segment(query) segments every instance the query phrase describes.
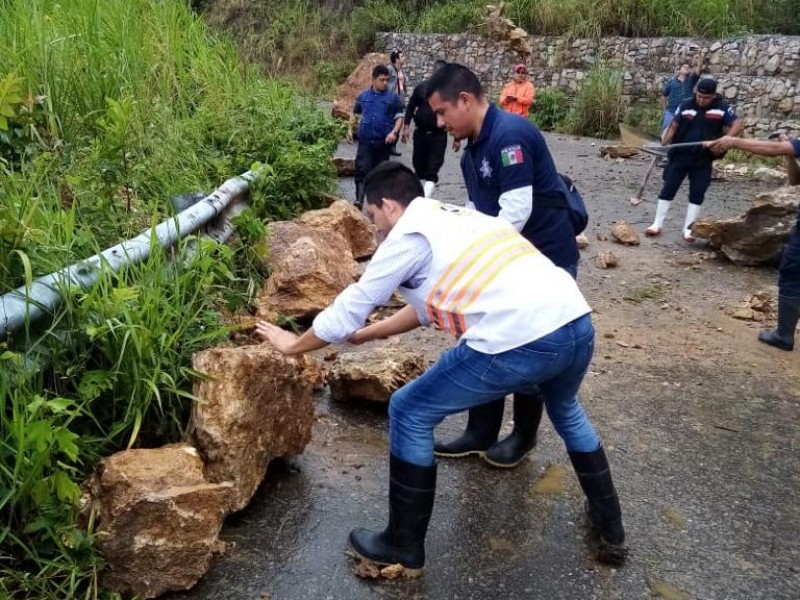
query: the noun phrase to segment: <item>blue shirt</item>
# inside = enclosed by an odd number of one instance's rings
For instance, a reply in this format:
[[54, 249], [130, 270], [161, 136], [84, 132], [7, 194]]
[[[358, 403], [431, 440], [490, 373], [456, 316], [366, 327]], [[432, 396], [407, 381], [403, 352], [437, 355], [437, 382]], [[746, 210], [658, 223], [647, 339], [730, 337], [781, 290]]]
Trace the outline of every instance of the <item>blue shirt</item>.
[[500, 213], [500, 197], [505, 193], [532, 187], [532, 208], [530, 216], [520, 232], [558, 267], [569, 268], [578, 262], [579, 254], [567, 207], [536, 207], [535, 197], [567, 196], [567, 189], [556, 168], [542, 133], [526, 119], [498, 109], [493, 103], [487, 112], [478, 137], [467, 145], [461, 160], [461, 167], [469, 198], [477, 210], [493, 217]]
[[387, 90], [379, 93], [371, 87], [359, 94], [355, 101], [353, 113], [362, 115], [358, 130], [359, 143], [374, 144], [385, 144], [385, 139], [394, 127], [395, 120], [404, 116], [404, 107], [402, 99], [395, 93]]
[[793, 139], [789, 141], [792, 145], [794, 149], [795, 155], [796, 157], [800, 157], [800, 139]]
[[672, 112], [685, 100], [692, 97], [694, 93], [694, 87], [699, 79], [699, 75], [692, 73], [681, 82], [678, 78], [674, 77], [666, 81], [661, 94], [666, 97], [666, 110]]

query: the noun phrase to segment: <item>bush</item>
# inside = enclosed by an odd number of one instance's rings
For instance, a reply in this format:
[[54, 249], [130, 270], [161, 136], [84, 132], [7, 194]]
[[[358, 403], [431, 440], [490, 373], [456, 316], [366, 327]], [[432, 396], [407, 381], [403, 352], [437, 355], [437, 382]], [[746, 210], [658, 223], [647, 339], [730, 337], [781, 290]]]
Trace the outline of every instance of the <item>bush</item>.
[[625, 114], [624, 122], [642, 132], [655, 136], [660, 136], [660, 128], [663, 116], [663, 110], [658, 106], [648, 105], [644, 106], [636, 105], [628, 108]]
[[618, 124], [623, 114], [624, 109], [621, 101], [622, 89], [622, 74], [620, 70], [611, 67], [603, 62], [598, 62], [588, 73], [573, 104], [566, 121], [566, 129], [569, 133], [593, 137], [616, 137], [618, 130]]
[[569, 102], [564, 92], [557, 88], [548, 88], [543, 90], [537, 90], [535, 103], [533, 105], [529, 114], [529, 119], [533, 121], [539, 129], [546, 131], [555, 131], [561, 127], [569, 112]]
[[481, 22], [485, 3], [481, 0], [471, 0], [451, 1], [440, 3], [431, 3], [419, 14], [414, 30], [423, 33], [465, 33], [474, 30]]
[[[241, 61], [230, 42], [210, 36], [204, 23], [177, 0], [4, 0], [0, 31], [0, 291], [4, 293], [140, 233], [173, 214], [168, 198], [197, 190], [211, 191], [225, 180], [262, 161], [264, 178], [253, 188], [244, 237], [251, 245], [262, 232], [259, 221], [318, 207], [320, 193], [331, 190], [336, 178], [329, 157], [343, 129], [310, 103], [298, 100], [290, 86], [265, 79]], [[102, 272], [91, 290], [64, 290], [62, 304], [50, 322], [31, 323], [0, 344], [0, 598], [94, 598], [100, 564], [90, 533], [76, 527], [78, 486], [101, 457], [124, 447], [158, 445], [179, 439], [191, 404], [191, 354], [225, 337], [222, 312], [248, 303], [263, 271], [246, 247], [186, 240], [175, 251], [153, 246], [148, 262], [115, 273]]]

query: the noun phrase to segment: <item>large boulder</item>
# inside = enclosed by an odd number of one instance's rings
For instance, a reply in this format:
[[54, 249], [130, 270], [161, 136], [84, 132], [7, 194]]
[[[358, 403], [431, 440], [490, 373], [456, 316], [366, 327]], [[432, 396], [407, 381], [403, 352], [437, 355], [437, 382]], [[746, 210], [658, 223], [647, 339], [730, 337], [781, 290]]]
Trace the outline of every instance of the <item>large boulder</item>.
[[107, 564], [103, 577], [103, 587], [146, 598], [154, 598], [167, 592], [190, 589], [208, 569], [213, 552], [219, 549], [218, 535], [226, 514], [232, 487], [230, 482], [208, 483], [204, 477], [203, 464], [198, 452], [190, 445], [176, 444], [156, 449], [139, 449], [124, 451], [103, 459], [95, 473], [86, 485], [86, 512], [95, 514], [95, 541]]
[[342, 235], [349, 243], [352, 254], [355, 259], [367, 258], [373, 255], [377, 247], [377, 238], [375, 228], [365, 216], [348, 201], [340, 199], [331, 204], [328, 208], [309, 211], [299, 217], [298, 222], [306, 224], [319, 230], [333, 231]]
[[425, 362], [422, 355], [389, 347], [376, 347], [366, 351], [350, 352], [339, 355], [329, 369], [327, 377], [332, 399], [337, 400], [363, 400], [387, 404], [392, 393], [407, 383], [420, 376], [425, 371]]
[[360, 92], [371, 86], [373, 68], [379, 65], [389, 65], [389, 57], [382, 53], [369, 53], [364, 56], [347, 79], [337, 90], [331, 113], [333, 117], [347, 121], [351, 119], [355, 99]]
[[274, 222], [268, 228], [269, 263], [271, 274], [257, 301], [257, 316], [270, 320], [280, 315], [306, 320], [310, 320], [331, 303], [335, 297], [358, 277], [358, 267], [353, 257], [349, 242], [339, 232], [324, 228], [318, 229], [306, 223], [296, 222]]
[[788, 186], [757, 195], [752, 207], [741, 217], [721, 220], [699, 219], [692, 225], [692, 233], [697, 237], [706, 239], [735, 263], [743, 265], [777, 264], [793, 227], [800, 202], [800, 188]]
[[194, 406], [190, 420], [189, 435], [195, 445], [205, 458], [207, 479], [213, 482], [232, 481], [234, 485], [229, 508], [235, 512], [246, 506], [264, 477], [269, 463], [275, 458], [302, 453], [310, 438], [314, 414], [312, 394], [322, 373], [316, 363], [310, 356], [286, 357], [267, 343], [251, 346], [213, 348], [196, 354], [193, 359], [193, 368], [204, 376], [194, 384], [194, 395], [200, 399]]

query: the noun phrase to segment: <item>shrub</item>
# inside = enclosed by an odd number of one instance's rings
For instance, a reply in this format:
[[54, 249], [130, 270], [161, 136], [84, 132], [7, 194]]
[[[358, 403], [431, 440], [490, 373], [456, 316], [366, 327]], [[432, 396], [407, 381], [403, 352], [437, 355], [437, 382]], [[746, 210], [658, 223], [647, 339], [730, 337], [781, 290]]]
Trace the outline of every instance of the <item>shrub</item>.
[[535, 103], [533, 105], [529, 114], [529, 119], [533, 121], [539, 129], [546, 131], [555, 131], [561, 127], [569, 112], [569, 102], [564, 92], [557, 88], [548, 88], [541, 90], [537, 90]]
[[588, 73], [575, 99], [566, 121], [566, 129], [569, 133], [594, 137], [615, 137], [618, 131], [618, 125], [624, 110], [621, 100], [622, 88], [622, 74], [620, 70], [611, 67], [603, 62], [598, 62]]

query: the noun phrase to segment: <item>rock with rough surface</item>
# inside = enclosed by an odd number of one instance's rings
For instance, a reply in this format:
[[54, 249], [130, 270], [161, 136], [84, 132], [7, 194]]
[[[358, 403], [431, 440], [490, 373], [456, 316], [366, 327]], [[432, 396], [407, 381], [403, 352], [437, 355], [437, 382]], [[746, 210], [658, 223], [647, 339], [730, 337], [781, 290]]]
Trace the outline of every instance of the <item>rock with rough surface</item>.
[[595, 263], [598, 268], [604, 269], [616, 267], [618, 264], [618, 260], [616, 256], [610, 251], [600, 251], [595, 259]]
[[365, 216], [348, 201], [339, 199], [325, 209], [309, 211], [300, 216], [297, 221], [311, 226], [319, 230], [330, 230], [342, 235], [349, 243], [352, 254], [355, 259], [367, 258], [373, 254], [377, 247], [377, 237], [375, 228]]
[[338, 177], [352, 177], [356, 175], [355, 158], [339, 157], [332, 158]]
[[306, 223], [294, 222], [275, 222], [268, 225], [269, 262], [271, 274], [257, 300], [257, 316], [270, 320], [280, 315], [306, 320], [311, 319], [329, 305], [335, 297], [357, 278], [358, 268], [350, 248], [350, 243], [338, 232], [328, 229], [318, 229]]
[[785, 185], [788, 179], [787, 172], [784, 170], [766, 167], [759, 167], [753, 173], [753, 178], [759, 181], [781, 185]]
[[235, 512], [246, 506], [264, 477], [269, 463], [275, 458], [302, 453], [310, 438], [314, 413], [312, 393], [321, 372], [314, 359], [306, 356], [286, 357], [267, 343], [253, 346], [220, 347], [202, 351], [194, 356], [193, 368], [209, 378], [195, 381], [194, 395], [201, 399], [193, 407], [189, 430], [190, 437], [205, 459], [207, 478], [213, 482], [232, 481], [234, 485], [229, 509]]
[[392, 393], [407, 383], [420, 376], [425, 371], [425, 364], [422, 355], [389, 347], [382, 347], [360, 352], [351, 352], [340, 354], [329, 369], [327, 377], [333, 400], [364, 400], [381, 403], [387, 403]]
[[368, 53], [361, 60], [347, 79], [337, 90], [331, 113], [333, 117], [347, 121], [351, 119], [355, 99], [360, 92], [370, 87], [372, 82], [372, 69], [379, 65], [386, 65], [390, 62], [388, 56], [382, 53]]
[[629, 222], [621, 221], [614, 225], [610, 233], [616, 242], [626, 245], [640, 245], [640, 238], [634, 227]]
[[743, 265], [777, 264], [794, 225], [800, 199], [800, 188], [788, 186], [758, 195], [749, 210], [739, 218], [715, 220], [706, 218], [697, 220], [691, 228], [694, 236], [708, 240], [712, 246], [719, 248], [732, 262]]
[[600, 146], [600, 157], [607, 157], [611, 159], [624, 158], [631, 158], [639, 153], [638, 149], [630, 146], [620, 145]]
[[586, 235], [582, 233], [577, 236], [576, 237], [576, 242], [579, 249], [584, 249], [589, 246], [589, 241]]
[[86, 486], [86, 512], [95, 511], [95, 541], [108, 566], [102, 576], [102, 587], [146, 598], [154, 598], [170, 591], [186, 590], [195, 585], [208, 569], [212, 555], [222, 547], [218, 538], [233, 488], [230, 482], [210, 483], [204, 478], [203, 463], [196, 449], [186, 444], [176, 444], [156, 449], [137, 449], [120, 452], [104, 459]]

